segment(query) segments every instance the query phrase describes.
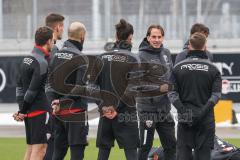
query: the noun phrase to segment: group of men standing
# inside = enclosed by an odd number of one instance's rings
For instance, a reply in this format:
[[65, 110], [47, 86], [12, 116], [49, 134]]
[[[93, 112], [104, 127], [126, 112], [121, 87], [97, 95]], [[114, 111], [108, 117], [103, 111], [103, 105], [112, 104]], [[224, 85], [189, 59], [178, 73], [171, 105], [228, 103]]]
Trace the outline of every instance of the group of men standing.
[[[194, 148], [196, 160], [210, 160], [210, 152], [213, 146], [215, 131], [213, 108], [220, 97], [221, 91], [221, 75], [211, 62], [212, 56], [206, 49], [206, 39], [209, 33], [208, 28], [202, 24], [193, 25], [190, 38], [184, 51], [177, 56], [174, 68], [170, 51], [163, 46], [164, 30], [160, 25], [150, 25], [145, 37], [139, 47], [139, 54], [131, 54], [133, 32], [133, 26], [122, 18], [115, 26], [116, 32], [116, 40], [106, 53], [97, 56], [102, 62], [101, 70], [93, 81], [96, 91], [99, 91], [96, 102], [99, 107], [100, 116], [96, 144], [99, 149], [98, 160], [107, 160], [116, 139], [120, 148], [123, 148], [127, 160], [147, 160], [148, 154], [153, 144], [155, 130], [157, 131], [163, 147], [165, 160], [189, 160]], [[23, 59], [18, 78], [16, 92], [19, 111], [13, 115], [15, 120], [25, 122], [27, 145], [25, 160], [63, 160], [70, 146], [71, 160], [84, 160], [84, 150], [87, 145], [88, 123], [87, 115], [89, 94], [82, 96], [74, 94], [64, 94], [53, 89], [50, 82], [52, 78], [50, 74], [54, 72], [61, 66], [79, 56], [83, 56], [82, 52], [86, 31], [84, 24], [77, 22], [71, 23], [68, 28], [68, 38], [60, 49], [54, 43], [62, 38], [64, 16], [52, 13], [46, 17], [46, 26], [38, 28], [35, 35], [35, 45], [31, 55]], [[137, 93], [132, 101], [127, 95], [129, 86], [120, 84], [129, 81], [119, 81], [119, 86], [113, 81], [112, 76], [124, 70], [129, 63], [146, 64], [151, 67], [143, 67], [141, 76], [149, 78], [146, 82], [136, 89]], [[84, 77], [87, 69], [86, 65], [71, 72], [64, 82], [73, 86], [85, 86], [89, 84]], [[177, 141], [175, 137], [175, 124], [170, 111], [172, 103], [176, 108], [179, 116]], [[84, 118], [77, 122], [60, 120], [58, 116], [70, 116], [78, 114]], [[132, 80], [139, 71], [129, 67], [123, 80]], [[152, 84], [159, 93], [154, 96], [149, 95]], [[72, 107], [66, 108], [62, 107], [70, 98]], [[136, 115], [127, 120], [121, 116], [125, 115]], [[125, 86], [123, 95], [118, 93]], [[112, 66], [118, 64], [118, 70]]]

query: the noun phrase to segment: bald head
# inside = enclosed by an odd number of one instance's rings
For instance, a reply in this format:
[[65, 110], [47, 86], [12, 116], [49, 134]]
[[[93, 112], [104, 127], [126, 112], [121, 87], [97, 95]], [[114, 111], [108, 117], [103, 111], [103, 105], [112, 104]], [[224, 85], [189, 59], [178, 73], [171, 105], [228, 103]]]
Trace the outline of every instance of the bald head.
[[71, 23], [68, 29], [68, 38], [74, 40], [79, 41], [83, 41], [85, 36], [86, 30], [85, 26], [83, 26], [85, 25], [79, 22], [74, 22], [72, 23]]

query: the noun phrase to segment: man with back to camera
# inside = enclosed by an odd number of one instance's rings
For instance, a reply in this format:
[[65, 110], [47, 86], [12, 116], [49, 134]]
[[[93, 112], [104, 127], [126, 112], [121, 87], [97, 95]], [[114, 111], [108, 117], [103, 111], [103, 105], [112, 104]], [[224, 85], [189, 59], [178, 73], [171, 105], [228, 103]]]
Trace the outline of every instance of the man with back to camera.
[[[53, 35], [54, 45], [50, 53], [50, 59], [52, 58], [55, 53], [59, 51], [59, 49], [56, 44], [56, 41], [62, 39], [62, 37], [64, 29], [64, 21], [65, 17], [60, 14], [55, 13], [51, 13], [47, 15], [45, 19], [45, 25], [49, 27], [53, 30]], [[54, 145], [54, 119], [51, 115], [50, 117], [51, 119], [50, 123], [52, 132], [52, 136], [51, 137], [48, 141], [48, 144], [46, 154], [44, 158], [44, 160], [52, 160]], [[48, 88], [48, 82], [45, 90], [50, 106], [53, 99], [51, 99], [51, 97], [55, 97], [51, 95], [55, 92], [51, 90], [49, 86]], [[67, 144], [65, 147], [63, 146], [62, 145], [63, 150], [65, 150], [64, 148], [67, 148]]]
[[[162, 96], [139, 98], [136, 99], [137, 105], [138, 114], [140, 119], [140, 136], [141, 146], [138, 153], [138, 160], [147, 160], [148, 154], [151, 149], [153, 143], [155, 130], [157, 131], [162, 145], [164, 149], [165, 160], [175, 160], [176, 148], [175, 128], [175, 124], [173, 119], [170, 113], [171, 105], [167, 95], [160, 95]], [[172, 63], [170, 51], [168, 49], [164, 48], [162, 43], [164, 39], [164, 32], [163, 28], [159, 25], [151, 25], [148, 29], [146, 37], [141, 44], [139, 48], [139, 55], [143, 61], [164, 65], [168, 69], [167, 73], [163, 75], [162, 80], [167, 82], [160, 86], [160, 92], [167, 92], [171, 87], [167, 85], [171, 74], [173, 65]]]
[[[84, 119], [84, 121], [74, 122], [66, 122], [59, 119], [55, 118], [55, 127], [54, 125], [55, 132], [54, 147], [53, 160], [63, 160], [67, 152], [68, 147], [70, 147], [71, 160], [83, 160], [85, 148], [87, 144], [87, 140], [88, 128], [87, 119]], [[68, 40], [64, 42], [63, 48], [56, 53], [54, 55], [49, 66], [49, 73], [53, 72], [59, 66], [82, 54], [82, 50], [85, 37], [86, 33], [86, 28], [82, 23], [78, 22], [74, 22], [70, 24], [68, 31]], [[68, 115], [73, 114], [78, 114], [80, 110], [83, 110], [86, 115], [87, 113], [87, 104], [86, 99], [79, 96], [64, 95], [57, 93], [50, 99], [54, 99], [53, 103], [52, 101], [53, 114], [57, 114], [61, 115], [60, 105], [61, 101], [67, 98], [71, 98], [74, 102], [71, 108], [67, 109]], [[83, 85], [82, 76], [83, 71], [79, 69], [70, 74], [70, 75], [66, 80], [66, 84], [79, 85]]]
[[206, 48], [206, 38], [204, 34], [198, 32], [191, 35], [189, 42], [189, 52], [187, 56], [187, 59], [179, 63], [174, 67], [172, 80], [175, 81], [175, 91], [169, 92], [169, 98], [177, 110], [179, 119], [178, 127], [177, 144], [177, 160], [190, 160], [192, 153], [192, 149], [194, 149], [194, 159], [201, 160], [210, 160], [211, 150], [214, 146], [215, 127], [214, 114], [214, 107], [221, 95], [221, 76], [219, 71], [209, 60], [205, 50]]
[[[209, 36], [210, 32], [209, 33], [209, 28], [203, 24], [199, 23], [195, 23], [191, 28], [190, 35], [191, 35], [197, 32], [202, 33], [207, 37]], [[184, 44], [183, 51], [178, 54], [177, 55], [175, 61], [174, 65], [175, 64], [176, 64], [186, 59], [189, 51], [189, 40], [186, 40], [188, 41]], [[211, 60], [209, 61], [213, 61], [213, 56], [210, 52], [206, 50], [206, 53], [208, 57]]]
[[24, 160], [43, 160], [46, 151], [47, 145], [47, 141], [49, 138], [50, 132], [49, 134], [48, 123], [49, 117], [50, 107], [48, 103], [46, 95], [44, 90], [47, 77], [47, 73], [49, 53], [53, 45], [53, 31], [48, 27], [41, 27], [36, 30], [35, 36], [35, 45], [31, 56], [24, 58], [20, 66], [20, 72], [17, 80], [16, 95], [17, 100], [19, 107], [19, 111], [13, 115], [14, 119], [18, 121], [23, 121], [24, 119], [25, 125], [26, 135], [27, 147], [25, 155]]
[[[111, 149], [114, 145], [114, 141], [116, 140], [118, 144], [120, 149], [124, 149], [125, 156], [127, 160], [137, 160], [137, 147], [139, 146], [139, 142], [138, 125], [136, 115], [136, 108], [134, 102], [134, 106], [130, 106], [119, 97], [119, 104], [111, 104], [112, 99], [108, 98], [99, 107], [100, 114], [96, 144], [99, 149], [98, 156], [97, 160], [108, 160], [110, 155]], [[119, 74], [123, 69], [125, 65], [135, 61], [136, 60], [134, 55], [131, 51], [132, 45], [132, 39], [134, 30], [132, 25], [123, 19], [120, 19], [119, 23], [115, 25], [116, 33], [116, 41], [113, 46], [109, 48], [109, 52], [100, 55], [100, 57], [104, 63], [102, 71], [98, 77], [97, 84], [101, 90], [114, 94], [117, 94], [115, 88], [112, 81], [118, 81], [119, 79], [114, 78], [111, 71], [113, 69], [111, 64], [120, 62], [120, 65], [115, 72]], [[128, 121], [126, 120], [121, 120], [121, 117], [125, 117], [127, 115], [133, 115], [134, 117]], [[119, 83], [125, 83], [120, 81]], [[120, 86], [122, 84], [117, 84]]]

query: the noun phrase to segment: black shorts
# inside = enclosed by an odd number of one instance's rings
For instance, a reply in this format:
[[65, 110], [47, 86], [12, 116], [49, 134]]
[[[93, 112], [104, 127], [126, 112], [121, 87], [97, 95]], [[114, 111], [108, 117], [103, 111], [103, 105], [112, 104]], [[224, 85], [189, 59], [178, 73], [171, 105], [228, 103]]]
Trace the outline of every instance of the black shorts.
[[55, 130], [54, 134], [55, 138], [55, 141], [58, 141], [57, 144], [62, 145], [61, 143], [70, 145], [86, 145], [88, 144], [87, 139], [88, 132], [89, 130], [89, 126], [87, 122], [88, 121], [76, 122], [65, 122], [56, 118], [55, 118], [54, 122], [55, 122], [54, 128]]
[[37, 116], [29, 118], [25, 118], [24, 121], [25, 123], [26, 139], [27, 144], [31, 145], [36, 144], [43, 144], [47, 143], [47, 142], [51, 135], [51, 132], [49, 126], [49, 120], [50, 116], [48, 112], [41, 114]]
[[198, 149], [203, 147], [207, 148], [205, 147], [209, 148], [209, 147], [213, 149], [214, 147], [215, 128], [214, 122], [210, 124], [208, 124], [200, 125], [192, 127], [189, 127], [188, 125], [180, 123], [178, 124], [177, 141], [177, 147], [180, 148], [187, 146], [188, 147]]
[[119, 146], [119, 148], [129, 149], [133, 149], [138, 148], [140, 143], [139, 140], [139, 136], [138, 125], [137, 121], [132, 122], [128, 121], [119, 121], [118, 115], [117, 117], [112, 120], [108, 119], [104, 117], [101, 117], [99, 121], [97, 137], [97, 147], [102, 148], [110, 148], [114, 146], [114, 145], [115, 138]]

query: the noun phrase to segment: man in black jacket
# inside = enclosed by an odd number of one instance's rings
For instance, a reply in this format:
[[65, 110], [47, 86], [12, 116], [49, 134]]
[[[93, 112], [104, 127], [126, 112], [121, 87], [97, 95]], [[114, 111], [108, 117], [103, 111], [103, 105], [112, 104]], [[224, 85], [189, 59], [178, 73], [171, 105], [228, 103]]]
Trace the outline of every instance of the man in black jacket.
[[[66, 122], [62, 119], [58, 117], [54, 121], [55, 128], [54, 151], [53, 156], [53, 160], [63, 160], [67, 152], [68, 146], [66, 149], [65, 145], [70, 146], [71, 156], [71, 160], [82, 160], [84, 157], [84, 151], [87, 144], [88, 124], [86, 118], [82, 121], [76, 122]], [[64, 42], [63, 48], [56, 53], [55, 54], [52, 59], [49, 66], [49, 71], [50, 75], [58, 69], [62, 64], [66, 64], [67, 62], [80, 55], [82, 55], [81, 51], [82, 51], [86, 30], [84, 25], [79, 22], [74, 22], [70, 24], [68, 31], [68, 40]], [[53, 114], [60, 116], [62, 115], [69, 116], [73, 114], [77, 114], [80, 112], [87, 114], [87, 104], [86, 99], [79, 96], [70, 95], [70, 93], [64, 94], [58, 91], [55, 91], [55, 94], [50, 94], [54, 97], [49, 97], [53, 100], [52, 102]], [[66, 84], [75, 85], [83, 85], [84, 83], [82, 80], [84, 70], [78, 69], [71, 73], [70, 73], [69, 77], [65, 77], [66, 79]], [[60, 108], [65, 99], [69, 99], [73, 100], [73, 104], [66, 109]], [[53, 82], [58, 80], [56, 78]], [[49, 81], [51, 84], [52, 82], [50, 79]]]
[[[124, 20], [122, 18], [116, 26], [116, 41], [112, 49], [109, 49], [109, 52], [105, 53], [100, 56], [104, 64], [101, 72], [98, 78], [98, 83], [100, 90], [105, 93], [109, 93], [108, 96], [102, 94], [102, 98], [103, 102], [99, 106], [100, 113], [100, 118], [98, 127], [97, 140], [97, 146], [99, 149], [98, 160], [108, 160], [110, 152], [115, 140], [117, 140], [119, 147], [124, 149], [125, 155], [127, 160], [137, 160], [137, 149], [139, 142], [138, 129], [138, 125], [136, 115], [136, 111], [135, 102], [131, 103], [133, 106], [129, 105], [127, 100], [125, 101], [121, 92], [122, 88], [126, 89], [126, 85], [122, 84], [126, 82], [125, 80], [125, 76], [119, 76], [123, 71], [124, 66], [130, 63], [135, 61], [134, 55], [130, 52], [131, 48], [131, 42], [133, 34], [133, 26]], [[127, 120], [124, 118], [129, 116], [130, 114], [131, 118]], [[116, 68], [113, 66], [117, 64]], [[129, 72], [128, 68], [126, 72]]]
[[49, 52], [53, 45], [53, 31], [48, 27], [41, 27], [36, 30], [35, 36], [35, 45], [31, 55], [23, 59], [23, 60], [20, 66], [20, 72], [17, 80], [16, 95], [17, 100], [19, 107], [19, 111], [13, 115], [14, 119], [18, 121], [24, 120], [25, 124], [27, 144], [27, 148], [24, 160], [34, 159], [37, 160], [42, 160], [45, 154], [47, 145], [47, 141], [50, 135], [47, 124], [48, 124], [50, 107], [48, 104], [47, 98], [45, 94], [45, 85], [47, 77], [48, 61], [49, 56]]
[[[45, 19], [45, 25], [49, 27], [53, 30], [53, 36], [54, 44], [52, 49], [50, 53], [50, 59], [52, 58], [55, 53], [59, 51], [59, 49], [56, 44], [57, 40], [61, 40], [62, 38], [63, 33], [64, 29], [64, 22], [63, 22], [65, 18], [61, 15], [56, 13], [51, 13], [47, 15]], [[50, 125], [52, 132], [51, 138], [48, 140], [48, 144], [46, 154], [44, 158], [44, 160], [52, 160], [54, 145], [54, 131], [53, 120], [54, 120], [51, 115], [50, 117], [51, 121], [50, 119], [51, 124]], [[55, 93], [53, 92], [52, 92], [50, 87], [47, 84], [45, 90], [50, 106], [52, 101], [50, 98], [54, 96], [50, 95]], [[67, 148], [67, 144], [65, 147]]]
[[[209, 32], [209, 28], [203, 24], [199, 23], [195, 23], [192, 27], [190, 32], [190, 36], [191, 35], [197, 32], [202, 33], [203, 33], [207, 38], [210, 33]], [[174, 65], [175, 64], [176, 64], [186, 59], [189, 51], [189, 40], [186, 40], [188, 41], [184, 44], [183, 51], [178, 54], [177, 55], [175, 61]], [[206, 53], [210, 61], [213, 61], [213, 56], [210, 52], [206, 50]]]
[[176, 108], [178, 112], [179, 123], [178, 124], [177, 149], [177, 160], [190, 160], [192, 153], [192, 149], [194, 149], [194, 155], [195, 159], [200, 160], [210, 160], [211, 150], [214, 146], [215, 127], [214, 114], [214, 107], [221, 95], [221, 76], [219, 70], [209, 61], [205, 51], [206, 45], [206, 38], [204, 34], [200, 33], [196, 33], [191, 36], [189, 41], [190, 43], [189, 47], [190, 51], [187, 59], [179, 63], [174, 67], [173, 74], [173, 79], [175, 82], [175, 91], [169, 93], [169, 97], [171, 101]]
[[[164, 149], [165, 159], [168, 160], [175, 160], [176, 147], [175, 128], [175, 124], [171, 114], [170, 113], [171, 105], [169, 100], [166, 94], [163, 95], [151, 97], [137, 98], [137, 109], [139, 113], [140, 123], [140, 134], [141, 146], [139, 150], [138, 160], [146, 160], [149, 152], [151, 149], [153, 143], [155, 130], [157, 131], [161, 141], [161, 143]], [[168, 49], [164, 48], [162, 43], [164, 38], [164, 32], [163, 28], [159, 25], [151, 25], [148, 29], [147, 33], [147, 37], [144, 39], [139, 48], [139, 55], [143, 62], [147, 62], [152, 64], [154, 63], [163, 65], [167, 68], [167, 72], [158, 80], [164, 83], [159, 87], [161, 92], [167, 92], [170, 87], [168, 86], [169, 80], [172, 70], [173, 65], [172, 63], [170, 51]], [[148, 80], [151, 81], [151, 79]]]

